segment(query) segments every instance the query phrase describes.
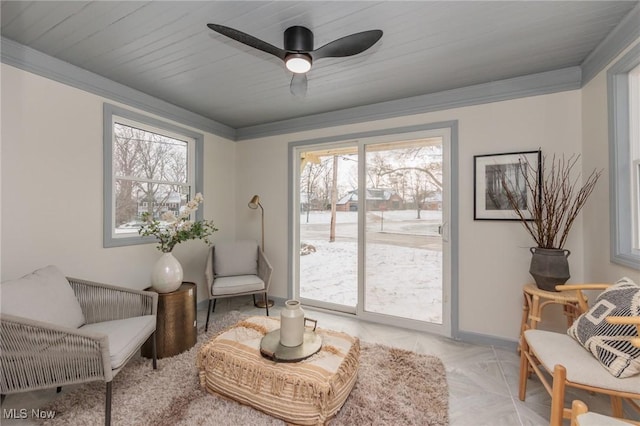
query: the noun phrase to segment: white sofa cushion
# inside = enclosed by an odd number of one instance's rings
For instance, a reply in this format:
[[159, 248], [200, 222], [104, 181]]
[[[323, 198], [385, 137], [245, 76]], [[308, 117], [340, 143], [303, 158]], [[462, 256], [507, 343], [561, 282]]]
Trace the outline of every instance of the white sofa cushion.
[[619, 419], [603, 415], [593, 412], [588, 412], [577, 417], [580, 426], [628, 426], [631, 424]]
[[220, 276], [257, 275], [257, 253], [258, 247], [256, 241], [238, 241], [236, 242], [226, 242], [215, 244], [214, 261], [214, 269], [216, 276]]
[[77, 328], [85, 324], [85, 319], [79, 303], [69, 283], [63, 273], [56, 266], [47, 266], [15, 280], [6, 281], [0, 284], [1, 313], [54, 324], [62, 327]]
[[256, 275], [238, 275], [240, 276], [219, 277], [214, 280], [212, 287], [212, 295], [215, 296], [240, 293], [242, 292], [257, 291], [265, 288], [265, 282]]
[[609, 389], [638, 393], [640, 389], [640, 376], [634, 376], [622, 379], [617, 378], [610, 374], [606, 368], [577, 342], [567, 334], [534, 329], [525, 331], [525, 337], [536, 357], [548, 372], [552, 373], [556, 364], [561, 364], [566, 368], [567, 378], [570, 382]]
[[147, 315], [143, 316], [135, 317], [125, 319], [109, 321], [84, 325], [80, 330], [100, 333], [108, 335], [111, 366], [114, 370], [123, 366], [154, 331], [156, 326], [156, 315]]

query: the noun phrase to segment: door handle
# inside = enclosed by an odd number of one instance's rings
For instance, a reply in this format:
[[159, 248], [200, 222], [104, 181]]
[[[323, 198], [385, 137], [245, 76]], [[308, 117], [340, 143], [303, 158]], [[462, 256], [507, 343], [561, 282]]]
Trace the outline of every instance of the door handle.
[[442, 224], [438, 226], [438, 233], [442, 238], [444, 242], [448, 242], [449, 240], [449, 231], [448, 222], [443, 222]]

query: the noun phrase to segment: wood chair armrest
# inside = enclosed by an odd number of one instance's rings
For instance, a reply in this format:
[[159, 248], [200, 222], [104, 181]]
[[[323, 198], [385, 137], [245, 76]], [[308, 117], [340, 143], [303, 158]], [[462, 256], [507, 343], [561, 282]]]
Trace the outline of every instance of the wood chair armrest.
[[611, 324], [623, 324], [636, 325], [640, 326], [640, 316], [608, 316], [606, 319], [607, 322]]
[[604, 290], [611, 286], [611, 284], [603, 283], [588, 283], [584, 284], [564, 284], [555, 286], [556, 291], [573, 291], [578, 290], [582, 291], [589, 290]]
[[599, 290], [601, 291], [606, 289], [612, 284], [602, 283], [582, 283], [578, 284], [564, 284], [555, 286], [556, 291], [574, 291], [576, 295], [581, 313], [585, 312], [589, 309], [588, 304], [588, 299], [584, 292], [584, 291]]
[[[624, 316], [606, 316], [606, 321], [611, 324], [620, 325], [635, 325], [637, 334], [640, 336], [640, 316], [630, 316], [632, 317]], [[640, 348], [640, 337], [635, 337], [630, 340], [632, 345]]]

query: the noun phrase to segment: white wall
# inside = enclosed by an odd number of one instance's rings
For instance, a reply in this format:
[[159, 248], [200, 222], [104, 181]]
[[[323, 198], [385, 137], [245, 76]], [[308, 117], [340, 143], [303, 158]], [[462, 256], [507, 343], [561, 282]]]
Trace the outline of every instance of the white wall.
[[[424, 114], [239, 142], [237, 147], [238, 237], [254, 237], [259, 234], [259, 223], [245, 206], [253, 192], [261, 195], [265, 209], [266, 249], [274, 267], [272, 295], [282, 297], [287, 297], [287, 196], [287, 150], [289, 142], [370, 130], [459, 119], [459, 163], [453, 168], [459, 177], [460, 246], [459, 251], [459, 327], [461, 331], [477, 333], [515, 340], [519, 333], [522, 303], [522, 284], [531, 281], [528, 270], [531, 255], [527, 249], [534, 243], [518, 222], [473, 221], [473, 155], [541, 149], [544, 153], [571, 154], [581, 151], [580, 91], [559, 93]], [[573, 252], [570, 258], [572, 275], [571, 282], [582, 282], [583, 258], [581, 224], [577, 223], [577, 232], [573, 232], [567, 247]]]
[[[515, 340], [518, 334], [522, 302], [521, 285], [531, 280], [528, 271], [532, 241], [519, 224], [514, 222], [486, 222], [473, 220], [473, 155], [536, 149], [540, 146], [544, 153], [568, 154], [583, 153], [584, 170], [608, 166], [605, 75], [601, 73], [582, 90], [559, 93], [378, 121], [271, 137], [236, 143], [205, 133], [205, 218], [214, 220], [221, 231], [214, 236], [217, 241], [239, 238], [260, 239], [260, 212], [248, 209], [247, 203], [253, 194], [260, 194], [265, 209], [266, 249], [275, 268], [272, 285], [272, 296], [287, 297], [287, 281], [287, 150], [289, 142], [370, 130], [451, 120], [459, 120], [459, 161], [454, 171], [459, 177], [460, 244], [459, 251], [459, 330]], [[1, 72], [2, 95], [1, 114], [1, 218], [1, 280], [15, 278], [47, 264], [57, 264], [69, 275], [114, 283], [134, 288], [144, 288], [149, 285], [148, 272], [160, 253], [151, 245], [103, 249], [102, 241], [102, 106], [105, 99], [2, 64]], [[578, 221], [567, 246], [573, 252], [570, 261], [573, 282], [590, 281], [611, 281], [625, 274], [640, 281], [637, 271], [609, 263], [608, 232], [608, 178], [605, 174], [585, 212], [585, 222]], [[198, 282], [199, 301], [204, 299], [203, 272], [206, 248], [200, 241], [179, 245], [174, 252], [185, 268], [185, 279]]]
[[[102, 167], [103, 161], [102, 112], [103, 98], [3, 64], [1, 70], [2, 100], [1, 134], [2, 150], [1, 178], [2, 204], [1, 279], [5, 280], [19, 277], [37, 268], [51, 264], [58, 265], [67, 275], [139, 289], [148, 288], [151, 267], [160, 254], [153, 244], [111, 248], [102, 248], [103, 186]], [[214, 240], [235, 238], [236, 219], [235, 212], [236, 189], [234, 183], [235, 143], [211, 134], [204, 134], [204, 217], [215, 222], [220, 231], [214, 235]], [[173, 253], [182, 263], [186, 280], [198, 282], [198, 300], [205, 298], [204, 269], [206, 245], [199, 241], [190, 241], [177, 246]]]
[[635, 45], [640, 43], [639, 39], [612, 61], [606, 69], [601, 72], [582, 88], [583, 164], [583, 173], [588, 174], [594, 169], [605, 170], [584, 212], [585, 274], [585, 278], [591, 282], [612, 282], [624, 276], [628, 276], [636, 282], [640, 284], [640, 271], [612, 263], [610, 259], [610, 244], [611, 240], [609, 223], [610, 219], [609, 200], [609, 148], [606, 70]]

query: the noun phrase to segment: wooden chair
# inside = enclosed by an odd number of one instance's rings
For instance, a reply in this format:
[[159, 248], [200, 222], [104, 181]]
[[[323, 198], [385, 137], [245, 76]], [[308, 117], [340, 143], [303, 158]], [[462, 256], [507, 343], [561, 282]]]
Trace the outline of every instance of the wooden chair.
[[640, 425], [640, 422], [618, 419], [591, 412], [589, 412], [586, 404], [580, 400], [575, 400], [572, 402], [571, 417], [571, 426], [619, 426]]
[[[613, 416], [623, 418], [623, 398], [636, 410], [640, 413], [640, 405], [633, 400], [640, 400], [640, 375], [622, 379], [618, 379], [611, 374], [581, 345], [567, 334], [540, 330], [526, 329], [521, 336], [521, 353], [519, 395], [520, 400], [525, 401], [527, 381], [531, 371], [536, 374], [551, 397], [550, 426], [562, 426], [563, 418], [570, 419], [572, 410], [564, 407], [565, 391], [567, 386], [610, 396]], [[586, 285], [572, 285], [556, 286], [559, 291], [577, 291], [581, 311], [586, 312], [588, 308], [583, 290], [602, 290], [608, 288], [606, 284], [588, 284]], [[608, 317], [607, 321], [617, 324], [634, 324], [640, 329], [640, 317]], [[552, 375], [551, 382], [547, 379], [543, 370]]]

